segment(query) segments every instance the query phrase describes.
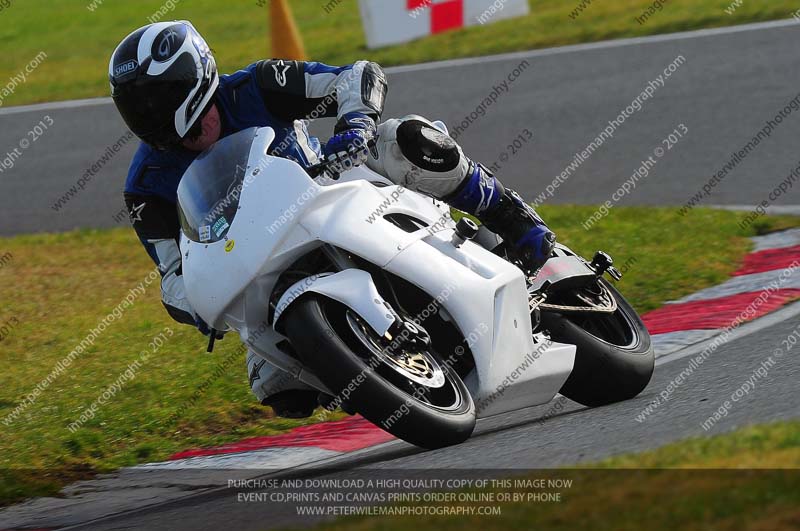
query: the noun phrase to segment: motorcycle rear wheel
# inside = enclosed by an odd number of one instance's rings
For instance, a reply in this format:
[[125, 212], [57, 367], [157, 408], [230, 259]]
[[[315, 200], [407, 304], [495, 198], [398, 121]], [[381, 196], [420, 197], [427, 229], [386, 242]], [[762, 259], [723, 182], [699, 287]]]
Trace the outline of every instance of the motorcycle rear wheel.
[[548, 330], [553, 341], [577, 345], [575, 364], [572, 372], [560, 391], [562, 395], [585, 406], [596, 407], [634, 398], [647, 387], [654, 371], [655, 356], [649, 333], [637, 313], [617, 290], [604, 280], [600, 280], [616, 300], [618, 308], [612, 313], [562, 313], [543, 311], [541, 327]]

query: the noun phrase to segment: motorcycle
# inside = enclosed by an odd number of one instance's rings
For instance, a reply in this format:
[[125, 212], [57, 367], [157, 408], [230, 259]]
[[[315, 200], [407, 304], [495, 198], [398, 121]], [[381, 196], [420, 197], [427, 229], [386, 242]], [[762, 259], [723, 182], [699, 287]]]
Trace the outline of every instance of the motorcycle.
[[217, 330], [232, 330], [260, 356], [292, 378], [322, 392], [397, 437], [417, 446], [431, 449], [461, 443], [471, 436], [477, 419], [546, 403], [558, 393], [590, 408], [632, 398], [648, 385], [655, 366], [650, 337], [639, 316], [604, 275], [620, 279], [610, 257], [600, 251], [588, 262], [560, 243], [544, 267], [530, 279], [514, 264], [501, 239], [464, 216], [456, 223], [445, 204], [394, 184], [362, 165], [333, 178], [325, 161], [307, 170], [293, 161], [268, 155], [276, 134], [269, 128], [251, 128], [224, 138], [199, 156], [184, 174], [178, 190], [183, 275], [189, 303], [213, 329], [211, 347]]

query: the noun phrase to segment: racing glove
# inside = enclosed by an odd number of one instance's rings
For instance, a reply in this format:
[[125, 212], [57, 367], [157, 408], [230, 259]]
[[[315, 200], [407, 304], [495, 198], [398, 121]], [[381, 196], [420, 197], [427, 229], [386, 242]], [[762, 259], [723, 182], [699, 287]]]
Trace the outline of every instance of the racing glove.
[[331, 162], [330, 169], [337, 173], [341, 173], [365, 163], [369, 155], [369, 143], [374, 140], [377, 130], [375, 120], [368, 115], [356, 112], [350, 112], [341, 117], [334, 130], [334, 135], [328, 141], [323, 150], [326, 161]]

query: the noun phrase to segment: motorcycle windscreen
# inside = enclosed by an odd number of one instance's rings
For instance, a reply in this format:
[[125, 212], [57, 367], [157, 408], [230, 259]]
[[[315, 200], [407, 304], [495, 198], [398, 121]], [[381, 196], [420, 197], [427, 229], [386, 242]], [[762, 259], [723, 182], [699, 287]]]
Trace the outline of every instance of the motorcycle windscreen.
[[238, 210], [249, 154], [258, 128], [248, 128], [220, 140], [197, 157], [185, 172], [179, 184], [177, 196], [180, 221], [183, 232], [190, 240], [201, 243], [212, 243], [222, 240], [228, 231]]

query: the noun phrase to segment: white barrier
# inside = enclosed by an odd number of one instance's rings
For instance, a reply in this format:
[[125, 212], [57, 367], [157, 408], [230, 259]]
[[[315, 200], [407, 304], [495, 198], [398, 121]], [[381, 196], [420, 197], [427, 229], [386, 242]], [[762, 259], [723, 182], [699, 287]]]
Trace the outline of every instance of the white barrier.
[[527, 15], [529, 11], [528, 0], [359, 0], [361, 14], [369, 48], [374, 48], [406, 42], [429, 35], [467, 26], [486, 24], [505, 18]]

